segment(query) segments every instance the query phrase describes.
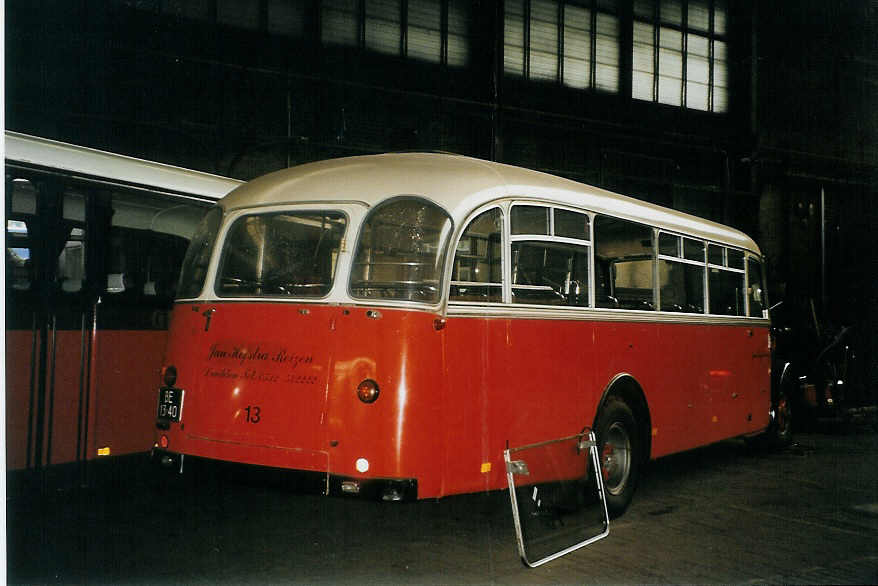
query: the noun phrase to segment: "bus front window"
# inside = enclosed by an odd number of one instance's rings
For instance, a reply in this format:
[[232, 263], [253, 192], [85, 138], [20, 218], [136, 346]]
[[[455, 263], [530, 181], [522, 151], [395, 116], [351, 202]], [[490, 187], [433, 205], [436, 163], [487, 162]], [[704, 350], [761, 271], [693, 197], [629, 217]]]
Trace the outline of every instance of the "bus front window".
[[217, 294], [224, 297], [258, 296], [263, 297], [325, 297], [332, 287], [341, 243], [345, 232], [346, 218], [341, 212], [296, 212], [292, 211], [249, 215], [238, 218], [230, 228], [225, 240], [216, 286]]
[[183, 261], [177, 292], [177, 298], [193, 298], [198, 296], [203, 289], [211, 254], [222, 219], [223, 210], [217, 205], [207, 213], [197, 227], [190, 242]]
[[350, 288], [352, 296], [357, 298], [401, 300], [434, 303], [439, 300], [440, 292], [439, 286], [446, 242], [451, 232], [452, 223], [446, 212], [436, 205], [422, 199], [405, 197], [393, 199], [375, 208], [366, 219], [362, 228], [352, 269]]

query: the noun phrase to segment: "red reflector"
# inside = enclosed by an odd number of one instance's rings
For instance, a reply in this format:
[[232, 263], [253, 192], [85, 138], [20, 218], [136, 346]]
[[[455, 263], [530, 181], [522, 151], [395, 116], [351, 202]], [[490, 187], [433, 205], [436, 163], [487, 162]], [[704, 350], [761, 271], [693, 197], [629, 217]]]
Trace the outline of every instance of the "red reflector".
[[177, 380], [177, 371], [174, 365], [170, 365], [163, 368], [163, 381], [166, 387], [173, 387]]
[[357, 395], [360, 400], [365, 403], [372, 403], [377, 400], [379, 393], [379, 389], [377, 383], [370, 379], [365, 379], [357, 386]]
[[168, 448], [169, 444], [169, 440], [167, 436], [163, 434], [160, 438], [160, 446], [165, 449]]

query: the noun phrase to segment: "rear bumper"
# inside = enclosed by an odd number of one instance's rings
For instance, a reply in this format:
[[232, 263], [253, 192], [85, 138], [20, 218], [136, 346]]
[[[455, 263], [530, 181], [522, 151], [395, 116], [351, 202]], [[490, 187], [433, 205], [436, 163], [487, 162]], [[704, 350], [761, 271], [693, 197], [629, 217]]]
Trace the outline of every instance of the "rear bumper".
[[418, 499], [417, 478], [356, 478], [315, 471], [250, 465], [187, 455], [154, 447], [151, 452], [151, 460], [158, 472], [182, 474], [191, 470], [208, 471], [212, 474], [223, 474], [241, 481], [282, 486], [310, 494], [320, 494], [334, 496], [354, 496], [371, 500], [396, 501], [413, 501]]

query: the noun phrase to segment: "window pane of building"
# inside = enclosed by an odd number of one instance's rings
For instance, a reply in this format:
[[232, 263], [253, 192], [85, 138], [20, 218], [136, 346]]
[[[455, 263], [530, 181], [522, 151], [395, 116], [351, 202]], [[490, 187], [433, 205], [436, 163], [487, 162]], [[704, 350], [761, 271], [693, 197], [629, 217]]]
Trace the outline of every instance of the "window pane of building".
[[441, 59], [441, 4], [436, 0], [409, 0], [408, 7], [407, 40], [407, 55], [413, 58], [438, 63]]
[[682, 9], [680, 0], [661, 0], [660, 5], [661, 22], [681, 26], [682, 26]]
[[354, 46], [358, 44], [359, 31], [358, 27], [357, 0], [332, 0], [322, 2], [321, 19], [321, 39], [324, 44], [336, 44]]
[[302, 37], [304, 33], [305, 9], [304, 5], [286, 0], [268, 0], [267, 11], [268, 9], [268, 31], [273, 34], [287, 35], [294, 37]]
[[718, 40], [714, 42], [714, 66], [713, 70], [714, 80], [714, 97], [713, 110], [716, 112], [726, 112], [728, 109], [728, 84], [727, 61], [727, 43]]
[[654, 76], [655, 68], [654, 59], [655, 55], [654, 42], [655, 27], [651, 24], [635, 21], [633, 31], [633, 72], [632, 95], [635, 99], [654, 100]]
[[564, 12], [564, 62], [563, 81], [565, 85], [577, 88], [587, 88], [590, 83], [591, 33], [591, 10], [572, 5], [566, 5]]
[[448, 7], [447, 63], [451, 66], [466, 66], [469, 62], [469, 54], [470, 46], [469, 42], [471, 14], [470, 15], [471, 3], [467, 0], [449, 0]]
[[714, 33], [718, 35], [724, 35], [727, 33], [726, 24], [727, 5], [726, 0], [714, 0]]
[[504, 23], [504, 73], [514, 76], [523, 76], [524, 72], [524, 0], [506, 0], [504, 7], [505, 14]]
[[659, 85], [658, 102], [674, 105], [682, 105], [682, 32], [662, 26], [660, 30], [659, 51]]
[[365, 47], [382, 53], [396, 55], [400, 54], [401, 32], [400, 20], [401, 16], [401, 0], [366, 0], [365, 35]]
[[617, 16], [602, 13], [598, 13], [596, 19], [597, 48], [596, 52], [595, 85], [597, 89], [609, 91], [618, 91], [619, 79], [619, 25]]
[[635, 16], [639, 18], [650, 20], [654, 19], [655, 13], [655, 0], [634, 0], [633, 11]]
[[688, 28], [700, 31], [709, 31], [709, 18], [710, 12], [707, 0], [689, 0], [688, 5], [688, 12], [687, 14], [688, 20], [687, 24]]
[[531, 0], [530, 26], [529, 77], [533, 79], [556, 80], [558, 69], [558, 3], [554, 0]]
[[218, 23], [240, 28], [255, 29], [258, 27], [259, 14], [259, 3], [255, 2], [241, 2], [237, 0], [217, 0], [216, 13]]

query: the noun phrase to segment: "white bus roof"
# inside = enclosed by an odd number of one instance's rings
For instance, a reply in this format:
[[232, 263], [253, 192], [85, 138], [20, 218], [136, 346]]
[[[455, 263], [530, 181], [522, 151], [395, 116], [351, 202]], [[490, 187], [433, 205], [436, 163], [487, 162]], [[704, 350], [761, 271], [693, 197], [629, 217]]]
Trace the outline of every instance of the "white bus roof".
[[234, 179], [75, 145], [14, 132], [5, 131], [5, 154], [6, 160], [120, 183], [137, 186], [144, 186], [169, 192], [219, 199], [244, 182]]
[[519, 197], [536, 198], [562, 205], [574, 206], [737, 247], [761, 254], [755, 242], [743, 232], [715, 222], [573, 181], [533, 170], [456, 155], [425, 153], [400, 153], [350, 157], [311, 163], [275, 172], [253, 180], [232, 192], [220, 203], [228, 210], [259, 206], [310, 202], [319, 203], [358, 201], [371, 207], [392, 196], [417, 195], [438, 203], [449, 212], [458, 227], [476, 207], [498, 199]]

